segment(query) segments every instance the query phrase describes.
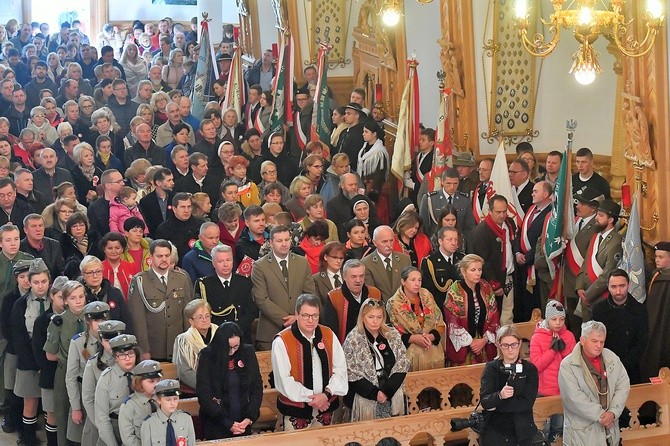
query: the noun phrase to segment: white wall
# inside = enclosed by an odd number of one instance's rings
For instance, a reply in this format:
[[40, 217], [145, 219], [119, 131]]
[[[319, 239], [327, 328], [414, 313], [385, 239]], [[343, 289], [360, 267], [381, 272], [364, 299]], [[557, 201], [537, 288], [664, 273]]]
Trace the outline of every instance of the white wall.
[[157, 21], [162, 18], [168, 16], [179, 21], [188, 21], [193, 17], [197, 15], [197, 6], [181, 6], [152, 4], [151, 0], [134, 0], [130, 1], [112, 0], [108, 2], [109, 4], [109, 21], [131, 21], [135, 19]]
[[16, 19], [21, 24], [23, 17], [22, 4], [22, 0], [3, 0], [2, 5], [0, 9], [0, 23], [4, 25], [12, 18]]
[[258, 9], [260, 38], [262, 51], [261, 52], [272, 48], [272, 44], [277, 42], [278, 33], [275, 27], [275, 17], [271, 2], [268, 0], [258, 0], [257, 5]]
[[[577, 120], [578, 126], [574, 136], [573, 148], [588, 147], [596, 154], [611, 154], [616, 78], [612, 68], [614, 58], [605, 49], [605, 40], [601, 37], [594, 45], [599, 54], [599, 61], [603, 71], [589, 87], [578, 84], [568, 72], [572, 64], [571, 54], [577, 49], [577, 43], [569, 30], [562, 30], [560, 43], [554, 52], [545, 59], [539, 84], [537, 88], [538, 99], [535, 111], [534, 128], [540, 132], [539, 136], [531, 141], [537, 152], [544, 153], [555, 149], [562, 150], [566, 143], [565, 120], [572, 118]], [[478, 116], [480, 134], [488, 130], [485, 100], [490, 93], [484, 87], [481, 59], [483, 50], [482, 38], [488, 1], [473, 0], [475, 55], [477, 74]], [[490, 144], [480, 137], [480, 153], [485, 154], [493, 154], [497, 149], [498, 143]], [[486, 75], [490, 80], [492, 72], [489, 67]], [[486, 57], [487, 65], [491, 67], [491, 59]], [[539, 59], [535, 69], [540, 68]]]
[[[420, 121], [427, 127], [435, 128], [437, 120], [437, 112], [439, 105], [438, 82], [436, 74], [441, 69], [440, 54], [440, 48], [437, 42], [441, 37], [440, 9], [438, 0], [425, 4], [421, 4], [415, 1], [405, 1], [406, 52], [409, 59], [414, 52], [418, 61], [417, 73], [419, 78], [420, 102]], [[407, 70], [404, 61], [398, 61], [399, 69]]]

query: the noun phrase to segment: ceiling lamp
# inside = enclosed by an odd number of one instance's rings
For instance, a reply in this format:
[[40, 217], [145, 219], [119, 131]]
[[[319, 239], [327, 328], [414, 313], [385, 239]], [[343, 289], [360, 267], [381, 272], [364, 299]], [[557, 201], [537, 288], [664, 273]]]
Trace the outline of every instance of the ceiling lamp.
[[402, 0], [386, 0], [382, 5], [380, 13], [383, 22], [386, 26], [391, 27], [395, 26], [399, 23], [403, 10]]
[[555, 10], [548, 21], [541, 18], [542, 23], [548, 26], [552, 36], [550, 41], [546, 41], [544, 35], [537, 33], [530, 40], [528, 36], [529, 18], [527, 0], [516, 0], [515, 9], [519, 30], [525, 50], [534, 56], [545, 57], [555, 50], [559, 40], [561, 28], [572, 29], [575, 38], [579, 43], [579, 49], [572, 55], [573, 63], [570, 72], [580, 84], [590, 84], [602, 71], [597, 58], [598, 54], [591, 45], [602, 35], [614, 43], [622, 54], [629, 57], [637, 57], [645, 55], [651, 51], [657, 35], [665, 20], [661, 0], [647, 0], [646, 17], [639, 27], [646, 26], [646, 34], [640, 43], [633, 35], [626, 37], [633, 20], [627, 20], [621, 11], [625, 0], [610, 0], [610, 9], [595, 9], [596, 0], [570, 0], [565, 10], [563, 6], [566, 0], [550, 0]]

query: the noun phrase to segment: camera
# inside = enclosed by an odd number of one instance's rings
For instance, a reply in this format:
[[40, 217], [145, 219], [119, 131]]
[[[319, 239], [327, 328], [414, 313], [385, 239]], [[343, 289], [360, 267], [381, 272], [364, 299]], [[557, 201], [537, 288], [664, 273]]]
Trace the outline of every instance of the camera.
[[471, 428], [475, 433], [481, 434], [484, 428], [484, 415], [480, 412], [475, 411], [471, 413], [469, 418], [454, 418], [450, 420], [451, 426], [451, 432], [457, 432], [463, 430], [467, 428]]

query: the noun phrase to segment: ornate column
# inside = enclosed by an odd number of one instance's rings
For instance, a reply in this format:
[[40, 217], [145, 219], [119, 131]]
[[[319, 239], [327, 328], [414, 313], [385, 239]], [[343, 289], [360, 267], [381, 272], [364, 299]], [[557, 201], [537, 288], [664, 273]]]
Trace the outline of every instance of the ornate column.
[[613, 137], [611, 150], [610, 183], [610, 188], [613, 199], [617, 200], [621, 199], [621, 186], [626, 180], [626, 164], [624, 154], [626, 143], [626, 134], [622, 109], [624, 85], [623, 66], [622, 56], [620, 52], [614, 44], [610, 43], [607, 48], [609, 53], [615, 57], [615, 61], [613, 65], [613, 70], [617, 76], [617, 83], [615, 97], [615, 110], [613, 130]]

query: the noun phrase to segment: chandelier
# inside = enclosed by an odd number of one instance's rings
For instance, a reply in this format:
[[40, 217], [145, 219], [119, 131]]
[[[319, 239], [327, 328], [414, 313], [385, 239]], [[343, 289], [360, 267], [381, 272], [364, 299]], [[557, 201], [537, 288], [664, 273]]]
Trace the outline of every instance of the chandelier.
[[389, 27], [393, 27], [399, 23], [400, 19], [403, 14], [403, 0], [384, 0], [380, 12], [381, 17], [384, 24]]
[[[552, 36], [549, 42], [542, 33], [536, 33], [530, 39], [528, 35], [529, 19], [527, 0], [516, 0], [515, 9], [519, 31], [525, 50], [534, 56], [544, 57], [553, 52], [559, 41], [561, 28], [572, 29], [575, 38], [579, 44], [577, 51], [572, 55], [573, 63], [569, 73], [574, 74], [576, 80], [582, 84], [590, 84], [602, 70], [598, 62], [598, 52], [591, 46], [601, 34], [614, 43], [621, 53], [628, 57], [639, 57], [648, 54], [653, 46], [657, 35], [665, 20], [661, 0], [647, 0], [646, 13], [646, 33], [642, 42], [632, 35], [626, 37], [628, 29], [634, 20], [627, 20], [621, 11], [625, 0], [611, 0], [608, 8], [603, 0], [571, 0], [564, 9], [565, 0], [551, 0], [554, 10], [548, 21], [541, 18], [542, 23], [548, 26]], [[603, 5], [603, 9], [595, 9], [596, 3]]]

